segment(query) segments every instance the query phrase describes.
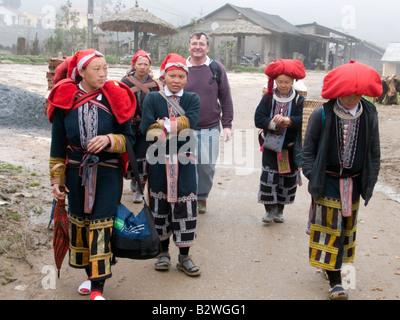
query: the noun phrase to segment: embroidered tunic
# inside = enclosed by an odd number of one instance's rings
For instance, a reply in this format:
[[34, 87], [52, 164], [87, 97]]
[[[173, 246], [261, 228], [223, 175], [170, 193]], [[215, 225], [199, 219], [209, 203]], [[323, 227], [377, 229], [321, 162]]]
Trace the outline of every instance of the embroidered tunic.
[[[90, 100], [78, 107], [67, 108], [55, 107], [52, 112], [52, 136], [50, 154], [50, 168], [59, 162], [67, 164], [65, 184], [69, 190], [68, 197], [68, 210], [70, 226], [70, 248], [69, 263], [72, 267], [89, 269], [91, 279], [103, 280], [111, 276], [111, 246], [110, 242], [114, 217], [122, 195], [122, 176], [121, 155], [125, 150], [125, 137], [134, 140], [129, 120], [120, 124], [114, 115], [109, 102], [103, 93], [99, 91]], [[87, 153], [87, 145], [90, 139], [98, 135], [107, 135], [110, 139], [111, 143], [109, 148], [95, 155]], [[75, 100], [85, 95], [83, 88], [75, 84], [69, 84], [67, 92], [71, 92], [76, 85]], [[66, 93], [62, 85], [54, 95], [54, 100]]]
[[[147, 136], [147, 141], [151, 144], [147, 152], [147, 158], [149, 165], [149, 188], [150, 208], [155, 218], [155, 224], [161, 240], [167, 240], [173, 233], [173, 240], [178, 247], [189, 247], [195, 242], [197, 223], [197, 197], [196, 164], [193, 152], [197, 142], [195, 135], [200, 104], [200, 100], [197, 94], [184, 91], [181, 97], [177, 99], [184, 112], [184, 116], [177, 113], [159, 92], [152, 92], [147, 95], [144, 101], [143, 114], [141, 125], [141, 132]], [[163, 126], [159, 125], [156, 120], [166, 118], [171, 121], [171, 126], [175, 123], [177, 127], [177, 135], [168, 134]], [[176, 191], [176, 201], [168, 201], [170, 194]], [[167, 165], [171, 165], [169, 171]]]
[[[280, 93], [275, 89], [274, 98], [266, 94], [262, 99], [256, 110], [254, 118], [256, 127], [262, 129], [266, 133], [270, 128], [271, 121], [275, 114], [281, 114], [284, 116], [289, 116], [291, 120], [291, 124], [287, 129], [283, 143], [283, 149], [288, 150], [288, 154], [290, 167], [290, 172], [283, 174], [279, 173], [278, 166], [278, 153], [267, 148], [263, 148], [262, 159], [262, 171], [260, 179], [260, 186], [258, 196], [258, 202], [265, 204], [290, 204], [294, 202], [299, 175], [298, 168], [300, 165], [297, 160], [298, 156], [297, 153], [301, 153], [301, 132], [302, 124], [303, 104], [304, 98], [294, 90], [290, 93], [292, 99], [280, 99], [276, 95]], [[283, 128], [277, 128], [277, 133], [283, 133]], [[292, 105], [289, 111], [290, 102]]]
[[[144, 185], [147, 180], [147, 170], [146, 153], [148, 145], [145, 135], [141, 134], [140, 128], [140, 124], [143, 110], [143, 102], [147, 93], [147, 89], [150, 92], [155, 91], [159, 91], [159, 87], [157, 83], [148, 75], [142, 82], [143, 86], [147, 88], [146, 92], [142, 91], [134, 82], [138, 81], [135, 76], [135, 71], [121, 79], [121, 82], [125, 83], [132, 91], [135, 95], [137, 103], [136, 111], [134, 116], [131, 121], [132, 125], [132, 129], [135, 136], [135, 145], [133, 146], [133, 150], [135, 154], [139, 171], [139, 175], [144, 189]], [[130, 78], [134, 77], [135, 79]]]
[[361, 191], [361, 181], [366, 151], [366, 139], [360, 137], [360, 133], [366, 132], [366, 122], [362, 104], [360, 103], [354, 116], [348, 113], [337, 101], [333, 106], [334, 117], [330, 130], [328, 142], [325, 188], [322, 196], [311, 204], [308, 230], [310, 237], [309, 259], [311, 265], [328, 270], [340, 270], [342, 263], [353, 262], [355, 255], [357, 222]]

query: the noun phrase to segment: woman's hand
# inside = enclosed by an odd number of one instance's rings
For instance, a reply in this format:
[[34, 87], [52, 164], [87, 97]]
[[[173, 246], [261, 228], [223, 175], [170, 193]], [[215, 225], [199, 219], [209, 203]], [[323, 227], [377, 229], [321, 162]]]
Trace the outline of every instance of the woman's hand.
[[60, 191], [60, 187], [59, 184], [53, 184], [52, 187], [53, 195], [53, 199], [57, 200], [61, 200], [65, 199], [66, 195], [69, 191], [67, 187], [65, 185], [64, 190], [65, 191]]
[[90, 140], [88, 144], [87, 149], [90, 153], [96, 154], [102, 151], [106, 148], [107, 148], [110, 143], [110, 139], [105, 135], [99, 135]]
[[283, 128], [286, 128], [290, 126], [291, 122], [290, 118], [279, 114], [277, 116], [276, 114], [272, 120], [273, 121], [279, 126]]
[[158, 118], [157, 121], [157, 123], [163, 126], [164, 126], [165, 120], [165, 119]]

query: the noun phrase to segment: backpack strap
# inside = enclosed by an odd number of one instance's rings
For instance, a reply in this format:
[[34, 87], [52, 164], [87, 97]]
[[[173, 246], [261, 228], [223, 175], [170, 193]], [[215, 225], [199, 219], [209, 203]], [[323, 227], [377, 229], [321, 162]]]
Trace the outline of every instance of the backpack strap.
[[137, 79], [131, 75], [126, 76], [127, 80], [134, 86], [129, 89], [131, 89], [133, 93], [140, 91], [145, 92], [143, 93], [147, 94], [150, 92], [150, 88], [153, 88], [158, 87], [157, 83], [154, 81], [150, 81], [142, 83]]
[[220, 70], [215, 60], [211, 60], [209, 66], [213, 74], [213, 76], [210, 80], [209, 84], [212, 84], [214, 80], [216, 81], [219, 86], [220, 82]]
[[171, 108], [174, 108], [177, 113], [181, 116], [185, 116], [185, 110], [175, 101], [169, 97], [162, 91], [158, 91], [161, 96], [171, 105]]

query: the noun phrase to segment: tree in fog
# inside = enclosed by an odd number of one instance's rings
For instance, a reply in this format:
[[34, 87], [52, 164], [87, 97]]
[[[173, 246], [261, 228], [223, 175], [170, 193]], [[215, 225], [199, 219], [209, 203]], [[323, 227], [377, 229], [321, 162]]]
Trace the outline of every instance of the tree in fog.
[[3, 0], [2, 3], [3, 6], [15, 9], [18, 9], [21, 5], [21, 0]]

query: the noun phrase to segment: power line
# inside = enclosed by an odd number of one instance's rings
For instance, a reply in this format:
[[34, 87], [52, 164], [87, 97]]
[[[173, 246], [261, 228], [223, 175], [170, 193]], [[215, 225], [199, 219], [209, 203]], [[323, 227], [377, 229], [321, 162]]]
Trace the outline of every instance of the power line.
[[146, 1], [143, 1], [141, 0], [138, 6], [143, 7], [140, 3], [145, 2], [147, 7], [148, 6], [151, 7], [160, 11], [173, 15], [183, 18], [186, 18], [191, 19], [191, 15], [186, 12], [181, 11], [171, 7], [167, 7], [167, 9], [171, 9], [166, 11], [166, 5], [157, 1], [154, 0], [150, 2], [160, 5], [158, 6], [154, 6], [150, 4]]

